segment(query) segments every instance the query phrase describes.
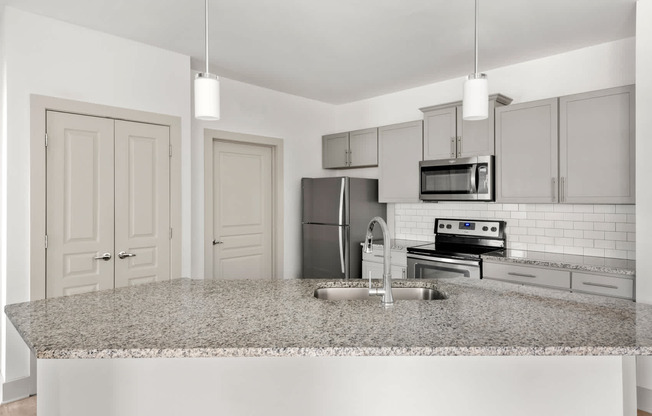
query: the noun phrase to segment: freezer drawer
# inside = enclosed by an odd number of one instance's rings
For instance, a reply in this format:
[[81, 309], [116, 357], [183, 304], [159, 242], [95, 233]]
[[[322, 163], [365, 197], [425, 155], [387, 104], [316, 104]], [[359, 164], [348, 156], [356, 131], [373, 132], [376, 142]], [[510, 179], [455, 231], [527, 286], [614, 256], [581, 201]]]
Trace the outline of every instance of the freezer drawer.
[[349, 227], [345, 226], [310, 224], [303, 224], [302, 259], [302, 278], [310, 278], [341, 279], [349, 277]]

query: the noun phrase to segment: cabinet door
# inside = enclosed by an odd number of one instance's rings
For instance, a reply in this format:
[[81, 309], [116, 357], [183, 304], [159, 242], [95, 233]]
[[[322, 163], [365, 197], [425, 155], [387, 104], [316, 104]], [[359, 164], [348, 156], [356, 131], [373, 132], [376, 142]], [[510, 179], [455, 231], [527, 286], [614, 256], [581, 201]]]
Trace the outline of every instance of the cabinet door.
[[494, 144], [494, 116], [495, 100], [489, 100], [488, 118], [483, 120], [471, 121], [464, 121], [462, 118], [462, 106], [457, 107], [457, 128], [458, 136], [457, 151], [458, 157], [467, 157], [489, 155], [495, 155]]
[[560, 108], [560, 178], [562, 202], [569, 203], [635, 203], [635, 137], [634, 133], [635, 99], [633, 86], [622, 87], [562, 97], [559, 102]]
[[378, 128], [371, 128], [362, 130], [354, 131], [349, 133], [349, 167], [376, 166], [378, 165]]
[[362, 261], [362, 279], [382, 279], [383, 273], [383, 264], [369, 261]]
[[554, 98], [496, 108], [496, 202], [549, 203], [558, 201], [557, 178], [558, 174], [558, 99]]
[[457, 121], [457, 111], [456, 107], [451, 107], [438, 110], [429, 111], [424, 113], [423, 160], [445, 159], [456, 158], [456, 154], [457, 131], [456, 127]]
[[323, 136], [322, 139], [322, 162], [323, 168], [341, 168], [349, 166], [348, 164], [349, 132], [345, 133], [341, 133]]
[[419, 182], [420, 178], [419, 163], [422, 159], [423, 121], [416, 121], [388, 126], [379, 128], [379, 202], [389, 202], [393, 203], [400, 202], [419, 202]]
[[[368, 261], [362, 261], [362, 279], [383, 279], [383, 274], [384, 268], [383, 263], [379, 263]], [[408, 268], [394, 265], [390, 265], [390, 271], [392, 279], [406, 279], [407, 273], [406, 269]]]

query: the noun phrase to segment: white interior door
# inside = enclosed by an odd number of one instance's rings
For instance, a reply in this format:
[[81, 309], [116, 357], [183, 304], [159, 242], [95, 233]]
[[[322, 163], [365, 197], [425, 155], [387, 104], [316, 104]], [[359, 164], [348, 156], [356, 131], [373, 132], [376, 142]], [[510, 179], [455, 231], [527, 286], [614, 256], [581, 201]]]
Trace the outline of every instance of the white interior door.
[[272, 153], [270, 147], [219, 141], [213, 141], [213, 279], [263, 278], [272, 278]]
[[120, 287], [170, 279], [170, 259], [169, 164], [169, 127], [116, 120], [115, 127], [115, 286]]
[[[62, 296], [110, 288], [114, 288], [114, 227], [113, 223], [114, 213], [113, 193], [114, 189], [114, 121], [109, 119], [54, 112], [48, 111], [46, 115], [48, 140], [47, 155], [47, 204], [46, 297]], [[108, 253], [106, 260], [97, 259]]]

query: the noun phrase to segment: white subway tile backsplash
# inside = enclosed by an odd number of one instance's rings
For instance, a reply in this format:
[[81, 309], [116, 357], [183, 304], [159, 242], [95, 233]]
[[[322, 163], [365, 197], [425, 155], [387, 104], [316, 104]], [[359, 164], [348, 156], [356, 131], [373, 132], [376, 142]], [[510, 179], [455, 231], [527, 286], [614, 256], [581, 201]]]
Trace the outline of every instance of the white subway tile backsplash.
[[520, 250], [542, 251], [560, 253], [635, 259], [635, 228], [636, 217], [634, 205], [529, 204], [464, 203], [452, 202], [434, 204], [396, 204], [395, 209], [395, 238], [428, 241], [434, 241], [434, 222], [436, 218], [494, 219], [506, 221], [507, 227], [508, 248]]
[[594, 208], [594, 212], [597, 213], [615, 213], [615, 205], [595, 205]]
[[635, 224], [631, 223], [617, 223], [616, 226], [616, 231], [627, 232], [635, 232], [636, 230]]
[[635, 214], [635, 205], [617, 205], [616, 208], [616, 213], [631, 214]]

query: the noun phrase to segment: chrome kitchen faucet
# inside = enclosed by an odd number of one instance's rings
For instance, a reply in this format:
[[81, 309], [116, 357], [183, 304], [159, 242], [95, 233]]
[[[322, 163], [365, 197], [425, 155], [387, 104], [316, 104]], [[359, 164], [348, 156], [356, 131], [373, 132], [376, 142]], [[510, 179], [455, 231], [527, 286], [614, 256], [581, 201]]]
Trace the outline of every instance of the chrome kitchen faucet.
[[374, 226], [377, 222], [380, 225], [383, 236], [383, 288], [381, 289], [371, 287], [371, 274], [369, 277], [369, 295], [382, 295], [381, 304], [386, 308], [392, 307], [394, 303], [392, 291], [391, 264], [391, 240], [388, 228], [384, 220], [379, 217], [375, 217], [369, 222], [366, 235], [364, 249], [365, 253], [371, 253], [373, 250], [373, 236], [372, 234]]

